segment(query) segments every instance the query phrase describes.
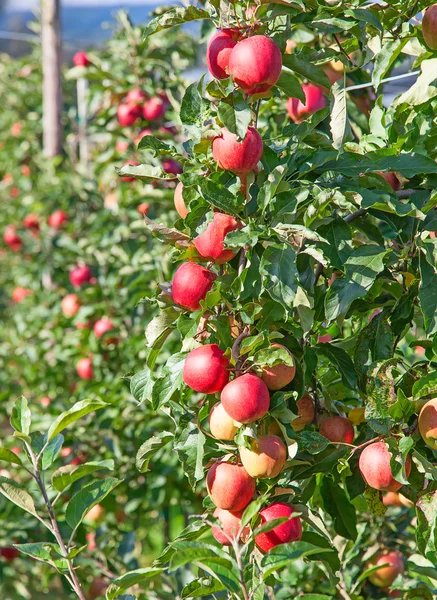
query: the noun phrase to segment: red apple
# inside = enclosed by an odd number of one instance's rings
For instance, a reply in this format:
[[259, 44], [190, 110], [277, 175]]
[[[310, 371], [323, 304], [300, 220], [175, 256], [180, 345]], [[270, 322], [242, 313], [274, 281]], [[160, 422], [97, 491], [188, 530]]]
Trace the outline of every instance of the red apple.
[[242, 34], [238, 30], [224, 29], [217, 32], [212, 36], [207, 46], [206, 61], [208, 69], [212, 76], [218, 79], [226, 79], [229, 75], [229, 62], [231, 51], [236, 45]]
[[143, 117], [146, 120], [151, 121], [155, 121], [161, 119], [164, 115], [166, 111], [168, 106], [166, 101], [159, 97], [152, 97], [144, 103], [142, 111]]
[[90, 283], [92, 278], [92, 274], [91, 270], [88, 266], [84, 265], [80, 266], [80, 265], [75, 267], [70, 271], [69, 276], [70, 281], [74, 287], [80, 287], [86, 283]]
[[96, 577], [91, 584], [88, 592], [88, 596], [90, 600], [95, 600], [98, 598], [104, 598], [108, 587], [108, 583], [106, 583], [105, 579], [101, 577]]
[[93, 369], [92, 362], [91, 358], [83, 358], [78, 361], [76, 368], [79, 377], [85, 380], [89, 380], [93, 378]]
[[212, 535], [222, 546], [231, 546], [231, 540], [236, 538], [240, 532], [239, 539], [243, 541], [249, 536], [250, 529], [248, 525], [240, 533], [241, 525], [241, 518], [243, 514], [244, 510], [233, 512], [218, 508], [217, 507], [212, 515], [220, 521], [220, 525], [212, 525]]
[[399, 180], [394, 172], [388, 172], [384, 173], [382, 172], [378, 172], [378, 173], [390, 186], [395, 191], [396, 191], [400, 190], [401, 186], [401, 184]]
[[27, 215], [26, 216], [23, 221], [23, 226], [27, 228], [35, 230], [39, 230], [39, 218], [37, 214], [33, 213]]
[[46, 408], [51, 405], [51, 400], [49, 397], [45, 396], [40, 399], [40, 403], [42, 407]]
[[[367, 568], [379, 565], [382, 567], [374, 571], [368, 576], [370, 582], [377, 587], [385, 588], [390, 587], [398, 575], [404, 571], [404, 562], [402, 553], [398, 550], [391, 551], [386, 550], [376, 554], [368, 563]], [[381, 566], [387, 563], [387, 566]]]
[[230, 363], [223, 350], [219, 348], [216, 344], [207, 344], [191, 351], [188, 355], [185, 360], [183, 372], [183, 379], [186, 385], [198, 392], [206, 394], [213, 394], [221, 391], [228, 382], [230, 373]]
[[[289, 366], [283, 363], [280, 363], [270, 367], [265, 365], [262, 369], [262, 379], [269, 389], [276, 391], [281, 389], [290, 383], [294, 379], [296, 371], [296, 364], [294, 360], [293, 366]], [[272, 343], [271, 348], [281, 348], [287, 351], [292, 358], [291, 352], [284, 346], [278, 343]]]
[[96, 337], [99, 338], [107, 332], [113, 329], [114, 327], [113, 323], [107, 318], [105, 316], [104, 318], [97, 320], [94, 326], [93, 330]]
[[145, 128], [137, 136], [135, 141], [137, 145], [138, 145], [141, 140], [146, 136], [153, 135], [153, 131], [150, 129], [149, 128]]
[[429, 6], [424, 13], [422, 21], [422, 31], [424, 39], [428, 47], [432, 50], [437, 50], [437, 4], [432, 4], [434, 5]]
[[142, 215], [146, 217], [150, 208], [150, 203], [144, 202], [137, 206], [137, 211]]
[[12, 294], [12, 298], [15, 303], [19, 303], [22, 302], [25, 298], [29, 296], [33, 293], [30, 289], [22, 287], [19, 286], [14, 289]]
[[59, 229], [64, 223], [68, 221], [68, 220], [67, 216], [63, 210], [59, 209], [53, 213], [49, 216], [48, 221], [49, 226], [53, 228]]
[[179, 162], [172, 159], [165, 159], [162, 161], [162, 165], [165, 172], [169, 174], [178, 175], [182, 173], [183, 171], [182, 165]]
[[73, 57], [73, 64], [76, 66], [80, 66], [85, 67], [90, 65], [91, 63], [86, 53], [82, 51], [78, 51]]
[[255, 480], [250, 477], [242, 465], [239, 465], [221, 461], [215, 463], [208, 471], [206, 479], [208, 492], [214, 504], [219, 508], [234, 512], [244, 509], [251, 499], [255, 491]]
[[138, 89], [134, 89], [130, 90], [125, 99], [126, 104], [142, 104], [148, 99], [148, 95], [142, 90], [137, 88]]
[[22, 165], [20, 170], [22, 175], [28, 177], [31, 175], [31, 171], [30, 167], [26, 164], [25, 164], [23, 165]]
[[[393, 478], [390, 463], [390, 453], [385, 442], [382, 441], [369, 444], [361, 453], [359, 460], [359, 467], [361, 474], [368, 485], [373, 488], [379, 490], [396, 492], [402, 487], [402, 483], [398, 482]], [[408, 478], [411, 471], [411, 460], [408, 455], [406, 462], [406, 474]]]
[[221, 135], [213, 139], [212, 146], [213, 157], [220, 168], [234, 172], [238, 174], [253, 171], [261, 158], [263, 151], [263, 142], [259, 133], [255, 128], [250, 126], [243, 141], [239, 141], [236, 135], [231, 133], [225, 128], [221, 128]]
[[268, 435], [264, 436], [260, 436], [255, 439], [251, 440], [251, 447], [240, 446], [239, 451], [241, 462], [250, 476], [256, 478], [274, 478], [281, 472], [287, 457], [287, 449], [283, 441], [277, 435]]
[[245, 92], [249, 94], [259, 94], [264, 93], [270, 89], [278, 80], [280, 76], [282, 68], [282, 56], [279, 47], [269, 38], [263, 35], [256, 35], [238, 42], [236, 46], [232, 49], [229, 59], [229, 72], [232, 76], [235, 83]]
[[216, 212], [213, 217], [213, 219], [208, 225], [205, 231], [194, 240], [194, 244], [199, 254], [208, 261], [213, 261], [218, 264], [223, 264], [232, 259], [235, 255], [234, 251], [230, 250], [225, 250], [225, 238], [228, 232], [243, 228], [242, 223], [230, 215]]
[[17, 233], [15, 225], [8, 225], [5, 229], [3, 237], [5, 243], [9, 246], [11, 250], [15, 252], [20, 250], [22, 246], [22, 241], [20, 237]]
[[133, 125], [141, 115], [141, 107], [136, 104], [120, 104], [117, 110], [117, 115], [119, 122], [122, 127], [128, 127]]
[[20, 189], [17, 187], [12, 187], [10, 191], [10, 195], [13, 199], [14, 198], [18, 197], [20, 193]]
[[437, 397], [428, 401], [420, 410], [418, 423], [419, 431], [426, 444], [434, 450], [437, 450]]
[[186, 206], [182, 195], [183, 187], [182, 182], [179, 182], [175, 189], [174, 196], [174, 204], [177, 212], [182, 219], [186, 218], [189, 212]]
[[221, 395], [221, 402], [226, 412], [231, 418], [239, 423], [251, 423], [261, 418], [268, 412], [270, 404], [270, 398], [268, 389], [264, 382], [258, 377], [252, 373], [247, 373], [229, 382], [223, 389]]
[[269, 531], [256, 536], [255, 543], [260, 550], [265, 553], [278, 545], [300, 540], [302, 536], [302, 525], [299, 516], [293, 517], [291, 516], [297, 512], [292, 506], [281, 502], [275, 502], [260, 511], [261, 524], [277, 519], [287, 517], [288, 520]]
[[222, 404], [219, 402], [212, 407], [209, 417], [210, 434], [217, 439], [230, 441], [233, 440], [239, 428], [235, 424], [233, 419], [228, 415], [224, 409]]
[[19, 122], [15, 122], [11, 127], [10, 132], [12, 136], [17, 137], [19, 136], [23, 128], [23, 124]]
[[211, 271], [195, 263], [188, 262], [181, 265], [177, 270], [174, 276], [172, 284], [172, 293], [173, 301], [183, 307], [194, 311], [200, 309], [200, 301], [204, 300], [217, 276]]
[[125, 140], [118, 140], [115, 145], [115, 148], [117, 152], [121, 154], [125, 152], [126, 152], [129, 147], [129, 142]]
[[19, 552], [16, 548], [12, 547], [0, 547], [0, 554], [7, 562], [11, 562], [15, 559], [19, 557]]
[[321, 435], [325, 437], [330, 441], [334, 443], [343, 442], [350, 444], [353, 442], [355, 435], [354, 427], [349, 419], [339, 416], [334, 416], [326, 419], [320, 426], [319, 431]]
[[326, 99], [319, 87], [312, 84], [308, 84], [302, 86], [306, 99], [305, 103], [296, 98], [289, 98], [286, 105], [287, 111], [290, 117], [294, 122], [299, 123], [303, 122], [308, 117], [326, 106]]
[[76, 315], [80, 308], [81, 304], [77, 295], [75, 294], [69, 294], [64, 297], [61, 303], [61, 307], [62, 311], [67, 318], [70, 318]]

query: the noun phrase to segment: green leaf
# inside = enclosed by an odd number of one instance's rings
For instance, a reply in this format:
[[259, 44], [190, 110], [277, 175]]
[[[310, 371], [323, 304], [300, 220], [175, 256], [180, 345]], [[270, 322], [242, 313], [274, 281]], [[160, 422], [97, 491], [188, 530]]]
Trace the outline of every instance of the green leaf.
[[22, 396], [16, 400], [12, 410], [11, 420], [11, 424], [14, 429], [18, 432], [28, 436], [30, 432], [31, 418], [31, 412], [29, 408], [27, 399], [23, 396]]
[[202, 81], [199, 83], [194, 83], [188, 86], [186, 90], [181, 105], [180, 118], [184, 127], [184, 131], [188, 138], [190, 138], [195, 141], [201, 139], [204, 124], [207, 118], [209, 105], [203, 97], [201, 92], [202, 88]]
[[200, 578], [192, 581], [185, 586], [182, 591], [181, 595], [181, 599], [201, 597], [204, 596], [209, 596], [217, 592], [224, 591], [226, 588], [218, 581], [214, 579], [208, 578]]
[[142, 371], [135, 374], [132, 378], [130, 382], [130, 390], [133, 397], [140, 403], [142, 403], [148, 400], [151, 400], [153, 388], [155, 381], [149, 368], [147, 367]]
[[64, 436], [58, 434], [52, 439], [45, 449], [43, 453], [41, 465], [43, 471], [48, 469], [58, 457], [62, 447], [64, 440]]
[[89, 474], [97, 472], [101, 470], [114, 470], [114, 462], [111, 458], [107, 460], [90, 462], [79, 465], [68, 465], [61, 467], [54, 472], [52, 476], [52, 485], [58, 492], [62, 492], [73, 483], [79, 479]]
[[143, 216], [146, 228], [156, 237], [161, 240], [169, 244], [173, 244], [177, 242], [181, 245], [188, 246], [189, 241], [190, 239], [188, 235], [174, 228], [170, 228], [156, 221], [150, 219], [145, 215]]
[[344, 264], [349, 257], [352, 251], [351, 240], [351, 229], [349, 225], [345, 223], [344, 219], [334, 218], [325, 225], [318, 227], [317, 231], [327, 242], [320, 242], [318, 245], [322, 250], [325, 256], [328, 257], [333, 267], [339, 269], [343, 269]]
[[120, 177], [133, 177], [142, 181], [149, 183], [156, 179], [161, 180], [171, 180], [175, 178], [174, 174], [169, 174], [164, 172], [161, 167], [156, 167], [146, 164], [142, 164], [140, 165], [127, 165], [120, 168], [114, 168], [119, 176]]
[[144, 473], [148, 471], [148, 467], [151, 457], [174, 438], [174, 434], [164, 431], [159, 433], [159, 435], [152, 437], [142, 444], [137, 453], [136, 458], [136, 466], [139, 471]]
[[151, 20], [143, 29], [143, 39], [160, 31], [187, 23], [196, 20], [207, 20], [211, 18], [209, 12], [195, 7], [196, 6], [188, 6], [187, 8], [181, 7], [173, 7]]
[[435, 564], [437, 557], [437, 493], [433, 493], [424, 495], [419, 498], [416, 504], [417, 521], [416, 536], [417, 545], [420, 552], [423, 555]]
[[175, 157], [180, 158], [180, 154], [175, 150], [174, 146], [166, 143], [152, 135], [144, 135], [141, 139], [138, 145], [138, 150], [151, 150], [153, 155], [153, 156], [162, 155]]
[[257, 196], [257, 203], [263, 214], [268, 209], [270, 204], [273, 200], [277, 192], [278, 188], [286, 174], [286, 168], [282, 165], [278, 165], [268, 174], [267, 178], [262, 185]]
[[409, 89], [394, 100], [391, 105], [393, 107], [399, 106], [405, 103], [411, 106], [415, 106], [423, 104], [436, 96], [437, 96], [437, 88], [435, 85], [435, 75], [437, 67], [437, 57], [422, 61], [421, 68], [421, 73], [414, 83]]
[[368, 372], [368, 379], [367, 394], [365, 416], [367, 420], [372, 419], [385, 419], [389, 417], [389, 410], [397, 401], [397, 397], [395, 389], [395, 380], [399, 375], [398, 360], [394, 358], [374, 364]]
[[293, 301], [297, 291], [298, 285], [298, 273], [296, 263], [296, 257], [292, 248], [287, 244], [276, 244], [269, 244], [261, 257], [260, 272], [263, 277], [264, 285], [273, 300], [279, 302], [288, 313], [293, 305]]
[[381, 81], [386, 75], [404, 48], [408, 41], [408, 36], [400, 36], [395, 39], [386, 41], [376, 55], [374, 68], [372, 72], [372, 82], [377, 90]]
[[38, 516], [37, 515], [33, 499], [27, 491], [23, 489], [16, 487], [5, 481], [0, 481], [0, 493], [16, 505], [26, 512], [34, 516]]
[[189, 422], [185, 426], [177, 435], [174, 450], [178, 453], [179, 459], [182, 463], [183, 468], [191, 486], [194, 490], [197, 481], [202, 480], [204, 476], [203, 467], [203, 463], [204, 447], [206, 440], [205, 436], [201, 430], [193, 422]]
[[164, 569], [158, 568], [147, 567], [128, 572], [112, 581], [106, 592], [106, 598], [109, 600], [113, 600], [122, 592], [135, 585], [140, 585], [160, 574], [164, 572]]
[[429, 264], [422, 251], [419, 254], [419, 262], [421, 278], [419, 289], [419, 299], [424, 318], [425, 329], [428, 335], [433, 335], [437, 330], [437, 272], [435, 267]]
[[170, 307], [160, 311], [150, 322], [147, 327], [145, 333], [147, 341], [149, 347], [152, 347], [156, 340], [167, 331], [173, 329], [170, 325], [173, 325], [179, 316], [181, 312], [172, 307]]
[[354, 362], [360, 381], [361, 388], [365, 391], [367, 381], [366, 377], [369, 368], [372, 363], [388, 359], [392, 356], [393, 346], [394, 341], [392, 329], [388, 321], [388, 313], [381, 313], [373, 317], [372, 321], [360, 331], [354, 353]]
[[324, 477], [321, 489], [322, 496], [325, 510], [331, 515], [336, 532], [343, 537], [354, 541], [357, 537], [357, 518], [355, 508], [348, 499], [343, 489], [332, 479], [328, 477]]
[[185, 359], [188, 353], [176, 353], [169, 358], [163, 370], [161, 378], [154, 384], [152, 395], [152, 405], [154, 410], [156, 410], [170, 401], [174, 393], [181, 388], [183, 381], [183, 370]]
[[346, 313], [353, 302], [357, 299], [365, 296], [374, 282], [379, 273], [383, 271], [384, 267], [384, 259], [390, 251], [375, 245], [367, 244], [359, 246], [354, 250], [346, 261], [344, 267], [345, 273], [344, 277], [335, 279], [328, 291], [325, 298], [325, 309], [328, 322], [334, 321], [337, 317]]
[[263, 571], [263, 580], [265, 580], [273, 573], [280, 570], [285, 567], [289, 566], [292, 561], [299, 560], [315, 555], [317, 556], [326, 552], [332, 552], [331, 548], [322, 548], [306, 542], [299, 541], [280, 545], [279, 545], [270, 550], [261, 560], [261, 567]]
[[329, 89], [331, 86], [330, 80], [321, 67], [313, 64], [304, 58], [299, 57], [297, 54], [288, 54], [283, 56], [283, 66], [317, 84]]
[[57, 417], [57, 418], [51, 426], [46, 437], [50, 442], [53, 438], [70, 425], [84, 416], [108, 406], [108, 404], [100, 400], [94, 399], [96, 400], [86, 400], [78, 402], [70, 409]]
[[113, 478], [108, 478], [102, 481], [97, 480], [87, 485], [74, 495], [67, 506], [65, 515], [66, 521], [70, 527], [74, 530], [80, 525], [86, 515], [95, 505], [99, 503], [116, 487], [121, 483], [121, 480]]
[[239, 199], [237, 195], [233, 194], [221, 181], [215, 181], [208, 177], [209, 178], [200, 177], [197, 182], [202, 197], [209, 203], [219, 209], [237, 216], [241, 210], [241, 194]]
[[254, 362], [259, 365], [263, 366], [267, 366], [271, 367], [278, 364], [284, 364], [288, 366], [295, 366], [295, 359], [286, 348], [274, 347], [270, 347], [268, 348], [264, 348], [256, 352], [254, 356]]
[[418, 400], [424, 398], [428, 396], [434, 396], [437, 391], [437, 371], [431, 371], [414, 383], [412, 390], [414, 400]]
[[36, 559], [47, 561], [53, 560], [50, 551], [54, 549], [59, 551], [59, 547], [55, 544], [43, 542], [35, 543], [16, 544], [12, 545], [22, 553]]
[[334, 149], [335, 148], [340, 151], [342, 150], [344, 143], [353, 139], [353, 137], [347, 113], [347, 94], [344, 80], [335, 82], [331, 89], [332, 95], [331, 117], [330, 126]]
[[3, 447], [0, 447], [0, 460], [15, 464], [20, 466], [23, 464], [20, 458], [15, 453], [8, 449]]
[[358, 384], [358, 377], [353, 363], [350, 357], [346, 351], [339, 347], [329, 343], [324, 343], [316, 345], [316, 350], [317, 354], [325, 356], [331, 362], [335, 365], [342, 378], [343, 383], [347, 388], [355, 391]]
[[246, 137], [248, 127], [249, 127], [252, 117], [252, 112], [249, 106], [245, 100], [241, 92], [235, 92], [218, 104], [218, 116], [228, 130], [242, 140]]
[[304, 92], [298, 79], [291, 73], [287, 71], [282, 71], [278, 81], [277, 80], [276, 86], [284, 92], [287, 97], [292, 98], [298, 98], [302, 103], [306, 103], [306, 98]]

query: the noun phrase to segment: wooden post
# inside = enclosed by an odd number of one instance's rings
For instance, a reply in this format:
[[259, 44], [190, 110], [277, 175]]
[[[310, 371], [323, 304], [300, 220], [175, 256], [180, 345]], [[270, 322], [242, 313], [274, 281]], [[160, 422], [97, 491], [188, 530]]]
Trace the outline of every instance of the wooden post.
[[63, 146], [61, 121], [62, 99], [61, 72], [61, 51], [60, 18], [60, 0], [41, 0], [41, 7], [42, 25], [41, 32], [43, 75], [43, 147], [45, 156], [52, 158], [62, 153], [62, 144]]

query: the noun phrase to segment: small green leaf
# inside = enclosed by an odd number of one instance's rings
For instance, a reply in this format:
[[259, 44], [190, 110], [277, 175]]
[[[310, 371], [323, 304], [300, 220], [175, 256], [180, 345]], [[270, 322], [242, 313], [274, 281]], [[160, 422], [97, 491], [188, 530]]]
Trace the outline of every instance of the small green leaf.
[[160, 574], [164, 572], [164, 569], [147, 567], [128, 572], [112, 581], [106, 592], [106, 596], [107, 600], [113, 600], [122, 592], [135, 585], [140, 585]]
[[28, 436], [30, 432], [31, 418], [31, 412], [29, 408], [27, 399], [23, 395], [17, 399], [12, 410], [11, 420], [11, 424], [14, 429], [18, 432]]
[[111, 458], [107, 460], [91, 462], [89, 462], [79, 465], [68, 465], [61, 467], [54, 472], [52, 476], [52, 485], [57, 491], [62, 492], [73, 483], [79, 479], [89, 474], [103, 470], [114, 470], [114, 462]]
[[23, 464], [20, 458], [15, 453], [8, 449], [3, 447], [0, 447], [0, 460], [15, 464], [20, 466]]
[[159, 433], [159, 435], [152, 437], [142, 444], [137, 453], [136, 458], [136, 466], [139, 471], [144, 473], [148, 471], [148, 467], [151, 457], [174, 438], [174, 434], [164, 431]]
[[77, 528], [83, 520], [86, 515], [94, 506], [100, 502], [116, 487], [121, 483], [121, 480], [113, 478], [108, 478], [101, 481], [97, 480], [87, 485], [74, 495], [67, 506], [65, 516], [67, 523], [73, 530]]
[[70, 409], [58, 416], [54, 423], [51, 426], [48, 432], [47, 437], [48, 441], [50, 441], [58, 434], [70, 425], [84, 416], [103, 408], [107, 406], [107, 403], [97, 399], [95, 400], [86, 400], [78, 402]]

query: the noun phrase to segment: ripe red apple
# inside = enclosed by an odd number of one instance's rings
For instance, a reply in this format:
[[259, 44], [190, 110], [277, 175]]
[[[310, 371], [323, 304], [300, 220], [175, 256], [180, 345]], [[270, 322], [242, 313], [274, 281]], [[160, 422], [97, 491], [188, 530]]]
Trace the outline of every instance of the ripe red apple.
[[242, 464], [251, 477], [258, 478], [272, 478], [277, 476], [281, 472], [287, 457], [287, 449], [281, 438], [275, 435], [265, 435], [252, 440], [250, 449], [245, 446], [240, 446], [239, 451]]
[[322, 343], [328, 343], [332, 341], [332, 339], [333, 339], [331, 334], [325, 334], [327, 335], [319, 336], [318, 337], [317, 343], [321, 344]]
[[64, 223], [68, 221], [68, 219], [66, 214], [63, 210], [59, 209], [53, 213], [49, 216], [48, 221], [49, 226], [53, 228], [59, 229]]
[[113, 323], [106, 317], [105, 317], [101, 319], [100, 319], [95, 322], [93, 330], [96, 337], [99, 338], [107, 332], [113, 329], [114, 327]]
[[129, 147], [129, 142], [125, 140], [118, 140], [115, 145], [115, 148], [117, 152], [121, 154], [125, 152], [126, 152]]
[[98, 598], [104, 598], [108, 587], [108, 583], [106, 583], [105, 579], [101, 577], [96, 577], [91, 584], [88, 592], [88, 596], [90, 600], [95, 600]]
[[182, 196], [183, 186], [182, 182], [179, 182], [175, 189], [174, 196], [174, 204], [177, 212], [182, 219], [186, 218], [189, 212], [185, 204], [184, 200]]
[[22, 302], [25, 298], [29, 296], [33, 293], [30, 289], [19, 286], [14, 289], [12, 295], [12, 299], [15, 303], [19, 303]]
[[92, 524], [100, 522], [103, 519], [105, 512], [104, 508], [99, 504], [97, 504], [91, 508], [89, 512], [85, 515], [84, 521]]
[[[217, 525], [212, 525], [212, 536], [222, 545], [227, 546], [231, 546], [231, 540], [237, 537], [241, 528], [241, 518], [243, 514], [244, 510], [233, 512], [218, 508], [217, 507], [212, 515], [220, 521], [221, 526]], [[239, 536], [240, 540], [244, 541], [247, 537], [249, 535], [250, 529], [247, 524]]]
[[378, 172], [379, 175], [391, 186], [394, 191], [396, 191], [400, 190], [401, 186], [401, 184], [399, 180], [394, 172], [388, 172], [384, 173], [382, 172]]
[[229, 59], [232, 50], [236, 45], [241, 36], [240, 32], [237, 30], [225, 29], [217, 32], [212, 36], [208, 44], [206, 54], [206, 61], [208, 69], [212, 76], [217, 79], [226, 79], [229, 75]]
[[208, 471], [206, 479], [208, 492], [214, 504], [219, 508], [234, 512], [244, 509], [251, 499], [255, 491], [255, 480], [250, 477], [242, 465], [233, 464], [229, 462], [220, 462], [215, 463]]
[[76, 368], [79, 377], [85, 380], [89, 380], [93, 378], [93, 369], [92, 362], [91, 358], [83, 358], [78, 361]]
[[47, 396], [40, 398], [40, 403], [42, 407], [47, 408], [51, 403], [51, 399]]
[[75, 294], [69, 294], [64, 297], [61, 303], [61, 307], [62, 311], [67, 318], [75, 317], [80, 308], [81, 304], [77, 295]]
[[349, 419], [339, 416], [334, 416], [326, 419], [320, 426], [319, 431], [321, 435], [325, 437], [330, 441], [334, 443], [343, 442], [350, 444], [354, 441], [355, 433], [354, 428]]
[[400, 495], [398, 492], [388, 492], [383, 496], [382, 500], [384, 505], [387, 506], [401, 506]]
[[19, 557], [19, 551], [15, 548], [11, 546], [12, 547], [0, 547], [0, 554], [7, 562], [11, 562], [15, 559]]
[[428, 446], [435, 450], [437, 449], [437, 397], [428, 401], [420, 410], [418, 423], [419, 431], [423, 439]]
[[287, 111], [290, 117], [294, 122], [299, 123], [303, 122], [308, 117], [326, 106], [326, 99], [320, 88], [312, 84], [308, 84], [302, 86], [306, 99], [305, 103], [296, 98], [289, 98], [286, 105]]
[[10, 191], [10, 195], [13, 199], [14, 198], [18, 197], [20, 193], [20, 189], [17, 187], [12, 187]]
[[85, 67], [90, 65], [91, 63], [86, 53], [82, 51], [78, 51], [73, 57], [73, 64], [76, 66], [80, 66]]
[[130, 90], [125, 99], [126, 104], [142, 104], [148, 99], [148, 95], [142, 90], [137, 88], [138, 89], [134, 89]]
[[263, 35], [256, 35], [238, 42], [236, 46], [232, 49], [229, 59], [229, 72], [232, 76], [235, 83], [245, 92], [249, 94], [259, 94], [268, 91], [278, 80], [280, 76], [282, 68], [282, 56], [279, 47], [269, 38]]
[[152, 97], [144, 103], [142, 111], [143, 117], [146, 120], [151, 121], [155, 121], [163, 118], [168, 106], [166, 101], [159, 97]]
[[93, 552], [97, 547], [96, 539], [96, 535], [95, 532], [89, 532], [86, 534], [87, 548], [90, 552]]
[[437, 5], [433, 4], [427, 8], [423, 16], [422, 25], [422, 31], [424, 39], [428, 47], [432, 50], [437, 50]]
[[36, 231], [39, 230], [39, 219], [38, 215], [34, 213], [27, 214], [23, 221], [23, 226], [25, 227]]
[[120, 104], [117, 110], [117, 115], [119, 122], [122, 127], [128, 127], [133, 125], [141, 115], [141, 107], [136, 104]]
[[137, 206], [137, 210], [140, 214], [144, 216], [145, 215], [146, 217], [150, 208], [150, 203], [144, 202]]
[[254, 127], [250, 126], [247, 131], [246, 137], [242, 141], [238, 141], [237, 135], [231, 133], [225, 128], [221, 128], [221, 135], [213, 139], [212, 146], [213, 157], [220, 168], [234, 172], [238, 174], [253, 171], [261, 158], [263, 151], [263, 142], [259, 133]]
[[200, 309], [200, 301], [204, 300], [217, 276], [211, 271], [195, 263], [188, 262], [181, 265], [177, 270], [174, 276], [172, 284], [172, 295], [173, 301], [183, 307], [194, 311]]
[[218, 264], [223, 264], [232, 259], [235, 255], [234, 251], [230, 250], [225, 250], [225, 245], [224, 241], [227, 233], [239, 229], [243, 227], [242, 223], [233, 217], [226, 214], [215, 212], [212, 220], [208, 225], [205, 231], [194, 240], [194, 244], [199, 254], [208, 261], [213, 261]]
[[[281, 389], [290, 383], [294, 379], [296, 371], [295, 360], [293, 366], [289, 366], [283, 363], [280, 363], [270, 367], [265, 365], [262, 369], [262, 379], [269, 389], [276, 391]], [[272, 343], [272, 348], [281, 348], [287, 351], [290, 356], [293, 356], [291, 352], [284, 346], [278, 343]]]
[[26, 164], [25, 164], [23, 165], [22, 165], [20, 170], [22, 175], [28, 177], [31, 175], [31, 171], [30, 167]]
[[[368, 485], [373, 488], [384, 491], [391, 491], [396, 492], [402, 487], [402, 483], [400, 483], [393, 478], [390, 463], [390, 453], [385, 442], [381, 441], [370, 444], [364, 448], [359, 459], [359, 467], [361, 474]], [[406, 473], [408, 478], [411, 471], [411, 460], [409, 455], [406, 461]]]
[[[402, 553], [398, 550], [391, 551], [385, 550], [378, 553], [368, 562], [367, 568], [379, 565], [382, 567], [374, 571], [368, 576], [369, 581], [375, 586], [383, 588], [390, 587], [398, 575], [404, 571], [404, 562]], [[383, 567], [384, 563], [388, 566]]]
[[227, 384], [222, 391], [221, 396], [221, 402], [226, 412], [231, 418], [239, 423], [251, 423], [261, 418], [268, 412], [270, 404], [270, 398], [268, 389], [264, 382], [258, 377], [252, 373], [246, 373]]
[[15, 252], [20, 250], [22, 246], [22, 241], [20, 237], [17, 233], [15, 225], [8, 225], [5, 229], [3, 237], [4, 242], [8, 245], [11, 250]]
[[162, 165], [165, 172], [169, 174], [178, 175], [182, 173], [183, 171], [182, 165], [179, 162], [172, 159], [165, 159], [162, 161]]
[[219, 402], [212, 407], [209, 417], [209, 424], [211, 435], [217, 439], [230, 441], [233, 440], [239, 428], [235, 424], [233, 419], [228, 415], [224, 409], [222, 404]]
[[302, 536], [302, 525], [299, 517], [290, 517], [296, 512], [294, 508], [287, 504], [279, 502], [275, 502], [260, 511], [261, 524], [280, 518], [288, 517], [289, 519], [283, 523], [275, 527], [270, 531], [257, 535], [255, 539], [255, 543], [260, 550], [265, 553], [278, 545], [300, 540]]
[[209, 344], [193, 349], [188, 355], [185, 360], [183, 372], [183, 379], [186, 385], [198, 392], [208, 394], [213, 394], [222, 390], [229, 380], [230, 370], [230, 363], [223, 350], [219, 348], [216, 344]]
[[291, 423], [291, 425], [294, 431], [299, 431], [303, 430], [306, 425], [312, 423], [314, 420], [315, 414], [315, 410], [313, 400], [311, 396], [306, 395], [296, 402], [298, 413], [298, 418], [293, 420]]
[[23, 124], [19, 122], [15, 122], [11, 127], [10, 132], [12, 136], [17, 137], [19, 136], [23, 128]]
[[80, 265], [75, 267], [70, 271], [69, 276], [70, 281], [74, 287], [80, 287], [86, 283], [90, 282], [92, 278], [92, 273], [90, 268], [86, 265], [80, 266]]

